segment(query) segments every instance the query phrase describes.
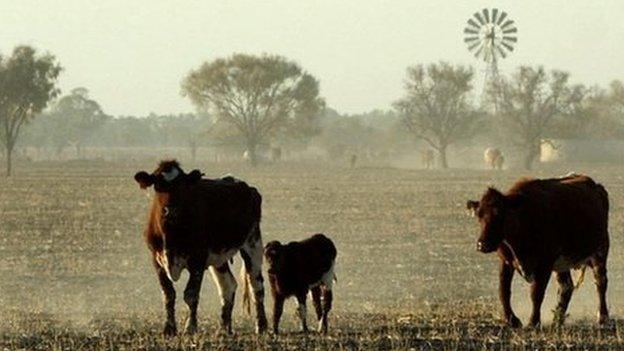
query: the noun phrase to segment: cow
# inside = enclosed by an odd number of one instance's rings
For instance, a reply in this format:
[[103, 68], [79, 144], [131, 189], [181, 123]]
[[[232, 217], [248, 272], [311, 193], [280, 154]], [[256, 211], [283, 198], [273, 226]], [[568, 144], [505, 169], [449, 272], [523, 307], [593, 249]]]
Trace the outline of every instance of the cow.
[[502, 153], [499, 149], [493, 148], [487, 148], [484, 153], [484, 158], [486, 165], [492, 169], [497, 169], [501, 170], [503, 168], [504, 162], [504, 157]]
[[276, 162], [277, 162], [281, 161], [282, 155], [282, 148], [280, 147], [273, 147], [270, 149], [271, 161]]
[[306, 317], [306, 297], [310, 289], [319, 325], [318, 332], [327, 333], [328, 327], [327, 318], [332, 306], [333, 295], [332, 290], [333, 283], [336, 278], [334, 271], [335, 261], [337, 254], [336, 247], [330, 239], [322, 234], [316, 234], [300, 242], [293, 242], [283, 245], [278, 241], [270, 241], [265, 248], [264, 255], [269, 267], [268, 272], [269, 280], [274, 302], [273, 319], [273, 332], [278, 335], [279, 323], [283, 310], [284, 301], [291, 296], [296, 296], [298, 303], [298, 312], [303, 332], [308, 332]]
[[421, 161], [425, 169], [429, 169], [433, 168], [434, 162], [434, 158], [435, 156], [433, 150], [432, 150], [428, 148], [426, 149], [421, 150]]
[[504, 321], [511, 327], [521, 327], [522, 324], [513, 311], [510, 303], [512, 278], [516, 270], [531, 286], [532, 312], [529, 323], [533, 328], [540, 325], [540, 310], [546, 288], [553, 271], [559, 285], [557, 306], [554, 312], [555, 325], [562, 325], [566, 316], [566, 311], [575, 287], [571, 275], [571, 269], [584, 269], [589, 266], [593, 271], [599, 299], [598, 322], [603, 325], [609, 320], [606, 300], [607, 280], [607, 259], [609, 247], [608, 222], [609, 201], [607, 192], [604, 187], [585, 175], [571, 174], [565, 177], [546, 179], [522, 179], [504, 194], [493, 188], [487, 190], [480, 201], [468, 201], [467, 206], [478, 218], [481, 231], [476, 248], [483, 253], [497, 251], [500, 258], [499, 297], [502, 304]]
[[258, 191], [244, 182], [230, 176], [220, 179], [204, 179], [199, 169], [186, 174], [175, 160], [161, 162], [153, 173], [142, 171], [135, 174], [135, 179], [143, 189], [153, 186], [155, 192], [144, 236], [152, 255], [152, 259], [164, 297], [166, 320], [163, 333], [168, 336], [175, 335], [177, 331], [175, 317], [175, 292], [174, 285], [185, 268], [189, 273], [189, 279], [184, 292], [184, 300], [189, 308], [190, 314], [185, 327], [185, 332], [191, 334], [197, 330], [197, 307], [204, 272], [208, 267], [219, 290], [221, 304], [221, 328], [228, 333], [232, 332], [232, 312], [237, 284], [228, 263], [238, 251], [243, 259], [242, 274], [246, 276], [244, 288], [244, 304], [249, 304], [250, 289], [253, 289], [256, 314], [256, 332], [265, 332], [268, 324], [264, 308], [264, 292], [262, 272], [263, 248], [260, 227], [262, 198]]

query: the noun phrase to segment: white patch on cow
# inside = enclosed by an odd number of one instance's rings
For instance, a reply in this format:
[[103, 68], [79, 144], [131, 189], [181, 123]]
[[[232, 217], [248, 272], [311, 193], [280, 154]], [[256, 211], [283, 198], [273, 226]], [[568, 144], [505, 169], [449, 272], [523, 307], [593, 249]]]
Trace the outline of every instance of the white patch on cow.
[[206, 263], [208, 266], [212, 266], [219, 267], [225, 263], [229, 260], [238, 252], [238, 248], [233, 248], [235, 249], [231, 249], [221, 252], [209, 252], [208, 257]]
[[174, 282], [178, 281], [180, 277], [182, 272], [187, 266], [186, 259], [178, 256], [174, 256], [170, 261], [167, 254], [167, 249], [162, 252], [157, 254], [156, 259], [159, 264], [165, 271], [170, 280]]
[[165, 181], [170, 182], [177, 178], [180, 173], [180, 172], [177, 167], [172, 167], [170, 171], [168, 172], [161, 172], [162, 175], [165, 180]]
[[237, 283], [229, 270], [226, 272], [222, 273], [218, 271], [212, 266], [209, 269], [217, 287], [221, 302], [222, 306], [228, 303], [234, 304], [234, 294], [237, 287]]
[[320, 280], [314, 283], [309, 286], [311, 288], [318, 286], [322, 284], [325, 288], [327, 290], [332, 290], [333, 284], [335, 279], [335, 275], [334, 270], [335, 262], [332, 262], [332, 264], [329, 270], [323, 274]]

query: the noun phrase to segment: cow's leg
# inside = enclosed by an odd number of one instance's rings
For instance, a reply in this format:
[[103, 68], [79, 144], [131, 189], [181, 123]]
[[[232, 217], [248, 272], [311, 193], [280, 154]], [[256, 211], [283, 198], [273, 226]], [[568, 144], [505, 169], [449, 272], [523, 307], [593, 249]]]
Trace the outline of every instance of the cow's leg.
[[574, 286], [571, 275], [569, 269], [568, 271], [555, 273], [559, 287], [558, 290], [558, 294], [559, 298], [557, 306], [554, 312], [554, 323], [557, 325], [563, 325], [566, 317], [566, 313], [574, 288]]
[[323, 312], [322, 317], [319, 323], [319, 332], [326, 334], [328, 330], [328, 315], [332, 307], [333, 295], [333, 291], [332, 293], [331, 287], [323, 287]]
[[282, 295], [275, 294], [274, 297], [273, 321], [273, 331], [276, 336], [279, 332], [279, 324], [283, 310], [284, 303], [285, 299]]
[[503, 309], [503, 316], [506, 323], [510, 326], [514, 328], [518, 328], [522, 326], [522, 324], [518, 317], [515, 315], [511, 306], [511, 286], [514, 274], [514, 268], [501, 259], [501, 263], [499, 275], [499, 296]]
[[606, 254], [604, 254], [591, 260], [593, 272], [599, 300], [598, 323], [603, 324], [608, 323], [609, 317], [606, 299], [606, 293], [608, 284], [606, 262]]
[[539, 269], [535, 274], [535, 279], [531, 286], [532, 312], [530, 319], [530, 326], [534, 327], [538, 327], [541, 322], [541, 307], [544, 297], [545, 292], [550, 278], [551, 270], [549, 269]]
[[258, 225], [256, 227], [255, 232], [241, 249], [241, 256], [242, 256], [249, 281], [253, 289], [253, 299], [255, 306], [257, 324], [256, 325], [256, 332], [261, 333], [265, 332], [268, 324], [265, 312], [264, 303], [264, 280], [262, 274], [263, 251], [263, 247]]
[[200, 269], [195, 269], [191, 270], [188, 282], [184, 291], [184, 300], [189, 308], [189, 316], [185, 326], [185, 333], [190, 334], [194, 334], [197, 329], [197, 311], [200, 291], [204, 273], [204, 268]]
[[221, 328], [225, 331], [230, 334], [232, 333], [232, 314], [235, 298], [235, 292], [237, 287], [237, 283], [229, 268], [229, 264], [227, 262], [218, 267], [210, 267], [210, 271], [216, 284], [217, 284], [222, 307], [221, 314]]
[[296, 297], [298, 302], [298, 315], [300, 319], [302, 332], [306, 333], [308, 332], [307, 321], [306, 301], [307, 295], [307, 291], [303, 292], [301, 292], [297, 293]]
[[321, 292], [321, 287], [322, 286], [318, 285], [311, 289], [311, 292], [313, 303], [318, 321], [320, 322], [322, 317], [323, 311], [322, 303], [321, 298], [322, 290]]
[[172, 336], [176, 334], [177, 330], [175, 316], [175, 304], [176, 294], [175, 289], [172, 282], [167, 275], [166, 271], [161, 267], [156, 264], [157, 268], [157, 273], [163, 296], [164, 303], [166, 312], [166, 321], [164, 326], [163, 333], [166, 336]]

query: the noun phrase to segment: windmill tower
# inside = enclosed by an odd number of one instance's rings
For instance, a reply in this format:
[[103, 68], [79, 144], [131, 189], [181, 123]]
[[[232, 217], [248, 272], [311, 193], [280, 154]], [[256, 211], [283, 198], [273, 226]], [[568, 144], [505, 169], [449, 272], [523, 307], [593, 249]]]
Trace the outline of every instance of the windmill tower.
[[464, 30], [465, 35], [464, 40], [469, 51], [479, 60], [485, 62], [483, 91], [481, 99], [484, 100], [488, 88], [495, 85], [499, 79], [498, 61], [505, 58], [514, 50], [514, 46], [517, 42], [517, 29], [514, 24], [514, 20], [508, 19], [507, 13], [498, 9], [488, 9], [486, 8], [479, 12], [475, 12], [467, 21], [467, 24]]

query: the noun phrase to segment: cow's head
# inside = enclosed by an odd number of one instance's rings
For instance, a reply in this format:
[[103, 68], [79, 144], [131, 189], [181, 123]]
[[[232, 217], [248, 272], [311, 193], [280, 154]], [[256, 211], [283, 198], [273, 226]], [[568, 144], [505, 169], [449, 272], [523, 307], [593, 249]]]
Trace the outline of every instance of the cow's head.
[[509, 228], [505, 228], [510, 212], [516, 209], [522, 203], [522, 196], [517, 194], [511, 195], [505, 195], [495, 189], [490, 187], [482, 197], [480, 201], [468, 200], [467, 207], [478, 219], [481, 229], [481, 233], [477, 243], [477, 249], [484, 253], [496, 251], [505, 238], [506, 232]]
[[139, 184], [142, 189], [148, 188], [153, 185], [156, 192], [165, 193], [171, 191], [181, 184], [191, 184], [200, 180], [203, 175], [200, 170], [193, 170], [187, 175], [182, 169], [176, 160], [168, 160], [164, 161], [161, 161], [155, 171], [150, 174], [144, 171], [140, 171], [135, 174], [134, 178]]
[[268, 265], [268, 270], [269, 274], [276, 274], [283, 270], [284, 266], [286, 263], [284, 259], [283, 250], [283, 245], [278, 241], [271, 241], [265, 245], [264, 254], [266, 260]]

